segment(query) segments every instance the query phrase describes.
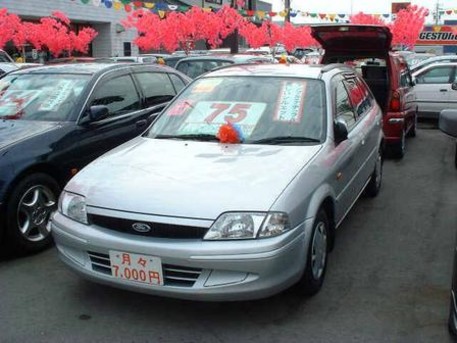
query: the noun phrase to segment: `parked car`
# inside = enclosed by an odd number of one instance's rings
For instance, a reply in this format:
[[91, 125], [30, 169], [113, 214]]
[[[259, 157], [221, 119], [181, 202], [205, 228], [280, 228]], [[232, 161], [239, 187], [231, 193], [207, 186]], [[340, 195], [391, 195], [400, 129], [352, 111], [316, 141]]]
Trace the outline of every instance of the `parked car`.
[[186, 76], [169, 67], [125, 64], [84, 64], [46, 66], [14, 71], [4, 76], [0, 82], [0, 236], [7, 247], [18, 252], [33, 252], [44, 248], [51, 242], [50, 227], [47, 222], [51, 212], [56, 209], [58, 196], [65, 183], [84, 166], [97, 157], [116, 146], [142, 133], [163, 108], [189, 81]]
[[111, 57], [112, 60], [116, 62], [127, 62], [132, 63], [130, 62], [141, 63], [156, 63], [157, 61], [157, 57], [151, 55], [143, 56], [145, 55], [142, 55], [138, 56], [129, 56], [115, 57]]
[[311, 26], [311, 34], [322, 46], [325, 52], [320, 63], [343, 63], [363, 59], [374, 59], [382, 61], [382, 63], [366, 63], [362, 68], [362, 75], [384, 113], [383, 126], [385, 137], [386, 146], [394, 156], [400, 158], [404, 156], [407, 136], [416, 136], [417, 108], [415, 103], [412, 78], [404, 58], [399, 53], [390, 51], [392, 35], [389, 29], [383, 26], [339, 24], [330, 24], [328, 25]]
[[414, 53], [404, 56], [405, 59], [412, 73], [412, 69], [416, 66], [421, 63], [427, 63], [427, 61], [431, 58], [435, 58], [437, 54], [429, 53]]
[[[452, 283], [449, 308], [448, 327], [451, 334], [457, 339], [457, 241], [454, 251], [453, 274], [452, 279]], [[439, 127], [442, 131], [451, 136], [457, 138], [457, 110], [444, 110], [440, 113], [439, 122]], [[455, 166], [457, 169], [457, 140], [456, 143], [455, 162]]]
[[5, 63], [14, 63], [14, 61], [9, 54], [5, 51], [1, 49], [0, 50], [0, 62]]
[[191, 78], [195, 78], [218, 67], [225, 66], [232, 64], [247, 63], [272, 63], [276, 62], [274, 58], [269, 56], [254, 55], [248, 54], [236, 54], [232, 55], [215, 55], [193, 56], [181, 59], [176, 63], [175, 68], [179, 71], [187, 75]]
[[413, 76], [416, 84], [414, 88], [415, 95], [418, 108], [418, 114], [420, 118], [427, 118], [438, 119], [442, 109], [457, 109], [457, 74], [456, 76], [457, 61], [455, 62], [442, 62], [430, 64], [421, 69], [414, 71]]
[[[80, 57], [72, 56], [74, 57], [69, 57], [55, 58], [45, 62], [45, 64], [49, 65], [56, 64], [60, 64], [79, 63], [92, 63], [99, 62], [99, 61], [100, 59], [92, 57]], [[105, 63], [110, 62], [105, 59], [105, 60], [100, 61], [100, 62]]]
[[[225, 67], [206, 74], [195, 80], [164, 110], [154, 124], [144, 134], [106, 154], [86, 167], [67, 184], [59, 202], [59, 210], [53, 216], [51, 223], [60, 258], [82, 276], [108, 285], [159, 295], [200, 300], [237, 300], [267, 297], [296, 284], [298, 290], [308, 295], [318, 292], [324, 280], [329, 252], [335, 239], [335, 231], [364, 189], [368, 195], [376, 196], [380, 190], [382, 177], [382, 112], [366, 86], [352, 68], [336, 65], [310, 67], [300, 64], [248, 64]], [[360, 102], [351, 103], [346, 83], [355, 83], [360, 93]]]
[[14, 63], [10, 62], [0, 62], [0, 76], [14, 70], [16, 70], [20, 68]]
[[439, 55], [441, 56], [436, 56], [430, 57], [416, 64], [412, 67], [410, 67], [410, 69], [411, 73], [415, 73], [414, 72], [427, 66], [435, 63], [446, 62], [457, 62], [457, 55]]

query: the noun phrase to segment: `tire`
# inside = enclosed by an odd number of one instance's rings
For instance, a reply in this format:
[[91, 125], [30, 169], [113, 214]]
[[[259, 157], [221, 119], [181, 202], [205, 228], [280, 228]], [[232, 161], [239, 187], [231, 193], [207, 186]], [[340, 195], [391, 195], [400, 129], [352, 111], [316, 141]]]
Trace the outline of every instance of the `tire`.
[[410, 129], [407, 135], [407, 137], [416, 137], [417, 133], [416, 131], [417, 129], [417, 111], [414, 116], [414, 121], [413, 125]]
[[378, 154], [376, 160], [375, 167], [371, 176], [368, 184], [366, 187], [365, 192], [367, 196], [371, 197], [375, 197], [378, 195], [382, 185], [383, 167], [383, 155], [381, 147], [378, 151]]
[[5, 243], [11, 252], [21, 254], [41, 251], [51, 245], [52, 238], [48, 221], [52, 212], [57, 208], [57, 199], [60, 192], [60, 187], [54, 179], [44, 173], [31, 174], [27, 176], [18, 183], [13, 190], [7, 202], [6, 211], [6, 220]]
[[448, 329], [450, 333], [454, 338], [455, 339], [457, 339], [457, 320], [455, 312], [456, 310], [454, 307], [452, 296], [451, 295], [450, 302], [449, 310], [448, 325]]
[[391, 144], [390, 149], [394, 158], [396, 158], [400, 159], [404, 157], [406, 145], [406, 137], [404, 129], [403, 131], [399, 142], [394, 144]]
[[330, 237], [329, 232], [330, 229], [328, 217], [326, 213], [323, 209], [320, 209], [315, 220], [309, 244], [305, 268], [303, 276], [296, 286], [300, 293], [307, 296], [312, 296], [319, 292], [324, 281], [327, 264]]

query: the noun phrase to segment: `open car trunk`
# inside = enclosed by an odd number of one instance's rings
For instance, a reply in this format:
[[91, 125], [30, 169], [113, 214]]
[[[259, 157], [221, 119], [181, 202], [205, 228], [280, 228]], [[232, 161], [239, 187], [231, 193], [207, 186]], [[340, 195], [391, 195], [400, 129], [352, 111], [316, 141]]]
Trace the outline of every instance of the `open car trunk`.
[[355, 67], [367, 83], [381, 108], [386, 112], [390, 87], [389, 70], [391, 68], [389, 54], [392, 37], [390, 30], [386, 26], [364, 25], [338, 24], [311, 25], [311, 34], [321, 45], [325, 51], [321, 61], [322, 64], [337, 63], [344, 63]]

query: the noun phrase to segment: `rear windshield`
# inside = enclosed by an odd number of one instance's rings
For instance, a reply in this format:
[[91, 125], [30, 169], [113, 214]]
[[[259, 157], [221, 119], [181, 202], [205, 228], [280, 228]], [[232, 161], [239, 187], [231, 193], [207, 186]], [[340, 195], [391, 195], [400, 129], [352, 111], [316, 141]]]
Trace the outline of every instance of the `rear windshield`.
[[180, 136], [197, 135], [216, 136], [221, 125], [228, 123], [237, 124], [243, 137], [243, 143], [254, 143], [276, 137], [288, 137], [307, 138], [311, 140], [321, 142], [325, 137], [325, 89], [323, 81], [314, 79], [246, 76], [248, 77], [210, 77], [197, 80], [184, 90], [162, 114], [151, 128], [147, 136], [153, 138], [160, 136], [179, 138]]

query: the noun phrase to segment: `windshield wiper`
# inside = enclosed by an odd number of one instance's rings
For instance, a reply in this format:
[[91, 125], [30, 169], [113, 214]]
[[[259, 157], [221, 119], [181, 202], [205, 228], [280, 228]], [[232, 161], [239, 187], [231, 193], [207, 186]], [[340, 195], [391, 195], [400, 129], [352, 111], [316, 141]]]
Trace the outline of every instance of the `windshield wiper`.
[[252, 144], [273, 144], [292, 143], [310, 143], [308, 142], [316, 143], [320, 143], [319, 139], [312, 138], [299, 136], [277, 136], [275, 137], [271, 137], [257, 140], [249, 142]]
[[161, 139], [177, 139], [188, 140], [209, 141], [219, 141], [217, 137], [215, 135], [207, 134], [192, 134], [172, 135], [165, 135], [159, 134], [154, 137], [154, 138]]

